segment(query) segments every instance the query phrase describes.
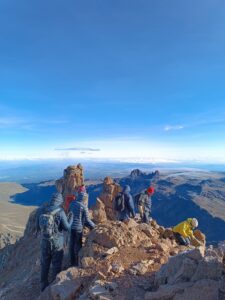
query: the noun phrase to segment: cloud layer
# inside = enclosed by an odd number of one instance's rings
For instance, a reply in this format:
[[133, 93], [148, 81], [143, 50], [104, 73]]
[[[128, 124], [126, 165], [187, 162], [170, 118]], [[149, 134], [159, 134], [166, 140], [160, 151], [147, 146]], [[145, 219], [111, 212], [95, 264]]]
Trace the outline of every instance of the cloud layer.
[[54, 150], [59, 151], [88, 151], [95, 152], [100, 151], [100, 149], [90, 148], [77, 147], [74, 147], [70, 148], [57, 148]]

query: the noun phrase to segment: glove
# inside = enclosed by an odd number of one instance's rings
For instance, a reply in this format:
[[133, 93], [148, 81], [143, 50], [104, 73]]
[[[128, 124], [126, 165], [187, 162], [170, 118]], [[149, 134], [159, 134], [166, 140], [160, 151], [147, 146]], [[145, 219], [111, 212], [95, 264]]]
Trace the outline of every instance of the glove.
[[71, 211], [69, 212], [67, 217], [69, 222], [71, 221], [73, 217], [73, 213]]

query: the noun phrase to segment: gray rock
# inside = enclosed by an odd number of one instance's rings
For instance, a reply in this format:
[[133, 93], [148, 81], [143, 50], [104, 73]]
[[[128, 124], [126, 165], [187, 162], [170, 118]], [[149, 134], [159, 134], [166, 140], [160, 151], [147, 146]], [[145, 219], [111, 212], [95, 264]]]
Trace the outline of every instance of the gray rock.
[[190, 287], [186, 288], [183, 293], [177, 293], [173, 299], [174, 300], [217, 300], [219, 295], [218, 290], [218, 282], [213, 280], [203, 279], [204, 280], [200, 280]]
[[195, 281], [203, 279], [207, 279], [218, 280], [222, 276], [223, 268], [223, 264], [216, 258], [208, 256], [209, 257], [206, 257], [201, 261], [199, 263], [195, 273], [191, 279], [191, 281]]
[[195, 269], [197, 269], [197, 263], [203, 259], [203, 248], [197, 248], [199, 249], [195, 249], [183, 252], [177, 255], [170, 258], [167, 264], [163, 265], [160, 270], [156, 273], [155, 280], [155, 285], [157, 286], [168, 283], [172, 283], [181, 282], [181, 281], [186, 279], [190, 279], [190, 277], [194, 275]]
[[[192, 285], [194, 283], [178, 283], [180, 284], [170, 285], [169, 284], [160, 286], [160, 288], [155, 292], [147, 292], [144, 299], [147, 300], [168, 300], [173, 299], [174, 296], [178, 293], [182, 293], [185, 289], [186, 288]], [[191, 299], [192, 300], [191, 297], [189, 300]]]
[[225, 276], [222, 276], [222, 277], [219, 283], [219, 289], [225, 296]]
[[104, 253], [107, 255], [111, 255], [116, 253], [120, 250], [116, 247], [113, 247], [109, 249]]
[[181, 266], [177, 273], [176, 273], [173, 277], [171, 273], [171, 277], [168, 278], [168, 283], [171, 284], [188, 281], [190, 280], [196, 271], [198, 265], [197, 262], [187, 257], [183, 259], [183, 261]]

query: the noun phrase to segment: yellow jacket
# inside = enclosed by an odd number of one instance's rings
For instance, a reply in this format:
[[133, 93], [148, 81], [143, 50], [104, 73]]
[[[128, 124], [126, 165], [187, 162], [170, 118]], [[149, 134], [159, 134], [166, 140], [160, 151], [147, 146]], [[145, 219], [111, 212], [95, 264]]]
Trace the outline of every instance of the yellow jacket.
[[193, 231], [193, 227], [191, 223], [192, 222], [192, 218], [188, 218], [188, 219], [180, 223], [174, 227], [173, 226], [173, 231], [174, 233], [178, 233], [182, 235], [185, 238], [189, 237], [190, 238], [194, 238]]

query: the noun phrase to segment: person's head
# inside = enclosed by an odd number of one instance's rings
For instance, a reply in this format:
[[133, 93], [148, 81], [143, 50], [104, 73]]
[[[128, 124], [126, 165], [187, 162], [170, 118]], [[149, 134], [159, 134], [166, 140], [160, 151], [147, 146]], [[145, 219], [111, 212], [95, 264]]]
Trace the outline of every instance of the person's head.
[[78, 189], [78, 193], [82, 193], [86, 192], [86, 189], [84, 185], [80, 186]]
[[198, 220], [195, 218], [188, 218], [187, 221], [191, 226], [193, 228], [199, 227], [198, 226]]
[[153, 195], [154, 191], [154, 187], [150, 186], [151, 187], [147, 187], [149, 188], [145, 191], [149, 194], [147, 195]]
[[61, 206], [63, 203], [63, 198], [61, 193], [54, 193], [52, 196], [50, 203], [51, 206]]
[[191, 222], [193, 228], [197, 228], [198, 226], [198, 220], [195, 218], [193, 218]]

